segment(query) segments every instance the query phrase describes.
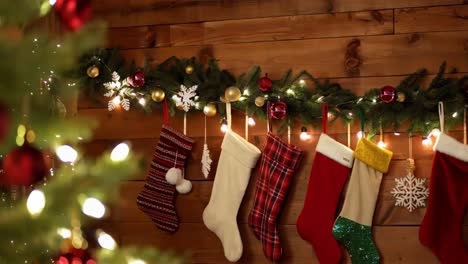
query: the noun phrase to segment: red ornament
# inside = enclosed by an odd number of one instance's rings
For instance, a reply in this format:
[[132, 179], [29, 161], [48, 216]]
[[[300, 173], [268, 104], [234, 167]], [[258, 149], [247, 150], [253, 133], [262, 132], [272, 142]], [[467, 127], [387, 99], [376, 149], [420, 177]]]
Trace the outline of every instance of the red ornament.
[[145, 76], [144, 72], [138, 71], [133, 73], [132, 73], [128, 79], [129, 83], [132, 87], [141, 87], [145, 85]]
[[55, 264], [73, 264], [77, 263], [82, 264], [95, 264], [97, 263], [92, 257], [90, 253], [82, 249], [71, 248], [70, 252], [69, 252], [59, 256], [55, 262]]
[[382, 101], [386, 103], [391, 103], [395, 101], [397, 96], [396, 90], [394, 87], [390, 86], [385, 86], [381, 88], [379, 96]]
[[41, 151], [26, 143], [25, 145], [14, 149], [9, 153], [3, 161], [3, 175], [0, 175], [0, 184], [10, 186], [10, 185], [29, 186], [37, 183], [44, 179], [47, 173], [48, 169], [45, 157]]
[[10, 129], [11, 119], [10, 121], [10, 116], [8, 112], [8, 110], [4, 105], [0, 104], [0, 143], [3, 142], [3, 141], [7, 135]]
[[56, 0], [54, 7], [55, 10], [62, 22], [69, 30], [74, 31], [78, 30], [86, 23], [90, 20], [92, 15], [91, 0]]
[[264, 92], [266, 92], [272, 89], [272, 81], [269, 77], [268, 79], [267, 73], [264, 77], [260, 78], [258, 85], [259, 89]]
[[284, 119], [287, 113], [287, 104], [281, 101], [278, 101], [274, 103], [270, 106], [270, 114], [272, 118], [277, 119]]

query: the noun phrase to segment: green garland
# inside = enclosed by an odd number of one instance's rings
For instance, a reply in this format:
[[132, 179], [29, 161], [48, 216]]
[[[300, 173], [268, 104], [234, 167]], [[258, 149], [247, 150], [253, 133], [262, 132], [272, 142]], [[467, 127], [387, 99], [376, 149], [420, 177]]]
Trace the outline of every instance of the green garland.
[[[111, 74], [115, 71], [121, 76], [127, 76], [138, 70], [145, 72], [145, 85], [136, 89], [137, 93], [130, 97], [132, 106], [136, 105], [148, 113], [153, 109], [160, 109], [162, 105], [151, 100], [151, 92], [156, 88], [163, 89], [168, 99], [178, 92], [181, 84], [187, 86], [198, 85], [195, 109], [201, 111], [207, 103], [216, 103], [218, 111], [223, 118], [225, 114], [224, 104], [219, 99], [224, 96], [225, 89], [231, 86], [237, 86], [242, 92], [241, 99], [233, 104], [233, 108], [243, 112], [250, 116], [255, 116], [266, 120], [267, 113], [266, 106], [260, 107], [255, 106], [255, 98], [262, 96], [273, 102], [279, 99], [287, 104], [287, 115], [282, 129], [296, 120], [305, 125], [317, 126], [321, 120], [321, 104], [328, 104], [332, 120], [341, 119], [347, 123], [352, 123], [358, 116], [371, 134], [376, 132], [381, 128], [397, 131], [406, 123], [411, 123], [406, 132], [420, 131], [424, 134], [439, 126], [438, 113], [438, 101], [445, 101], [446, 123], [449, 128], [462, 123], [467, 94], [468, 76], [460, 78], [445, 77], [446, 63], [441, 64], [439, 71], [428, 87], [422, 87], [421, 82], [427, 75], [427, 71], [423, 69], [412, 74], [395, 87], [397, 93], [404, 94], [406, 100], [389, 103], [382, 102], [379, 97], [380, 88], [371, 89], [363, 96], [359, 96], [335, 83], [328, 80], [320, 81], [306, 71], [295, 74], [289, 69], [280, 80], [272, 80], [273, 86], [269, 92], [262, 92], [258, 87], [259, 80], [263, 75], [260, 67], [255, 66], [248, 72], [236, 77], [227, 71], [220, 68], [214, 58], [205, 63], [195, 60], [195, 58], [183, 59], [172, 57], [159, 64], [148, 61], [144, 68], [137, 68], [134, 63], [126, 64], [119, 51], [115, 49], [97, 49], [82, 58], [78, 70], [71, 75], [80, 78], [81, 84], [92, 98], [97, 98], [104, 94], [103, 84], [111, 80]], [[87, 69], [94, 64], [100, 69], [100, 75], [95, 78], [87, 77]], [[171, 114], [184, 112], [177, 109], [173, 100], [168, 100]], [[185, 71], [188, 66], [193, 66], [193, 72], [189, 74]], [[146, 98], [144, 106], [137, 103], [140, 98]], [[310, 82], [314, 87], [309, 87]]]

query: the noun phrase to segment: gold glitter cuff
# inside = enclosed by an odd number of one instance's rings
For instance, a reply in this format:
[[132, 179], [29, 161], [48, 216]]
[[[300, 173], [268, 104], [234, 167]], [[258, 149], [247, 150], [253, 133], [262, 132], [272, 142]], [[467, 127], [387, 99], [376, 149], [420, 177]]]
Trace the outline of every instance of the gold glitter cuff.
[[356, 149], [354, 153], [355, 158], [360, 160], [369, 166], [383, 173], [387, 173], [389, 166], [393, 153], [389, 150], [378, 147], [377, 145], [366, 139], [362, 138], [358, 143]]

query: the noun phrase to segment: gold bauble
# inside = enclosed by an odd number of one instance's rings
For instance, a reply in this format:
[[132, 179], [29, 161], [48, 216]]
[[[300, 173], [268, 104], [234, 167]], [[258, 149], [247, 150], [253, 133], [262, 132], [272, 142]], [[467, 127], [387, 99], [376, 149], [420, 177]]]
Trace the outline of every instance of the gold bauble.
[[194, 71], [194, 67], [190, 65], [186, 66], [185, 70], [186, 74], [192, 74]]
[[96, 78], [98, 77], [100, 73], [99, 68], [95, 65], [91, 65], [93, 66], [88, 67], [87, 71], [87, 75], [91, 78]]
[[157, 88], [153, 90], [151, 94], [151, 99], [156, 102], [161, 102], [163, 101], [165, 97], [165, 93], [164, 90], [160, 89], [161, 88]]
[[396, 100], [399, 102], [404, 102], [406, 99], [406, 97], [404, 93], [402, 92], [397, 92], [397, 96]]
[[230, 86], [232, 87], [228, 87], [225, 91], [225, 100], [229, 102], [235, 102], [239, 100], [241, 96], [241, 92], [239, 88], [234, 86]]
[[204, 106], [203, 110], [204, 114], [208, 117], [212, 117], [216, 115], [217, 111], [216, 106], [214, 103], [208, 103], [208, 104]]
[[255, 105], [258, 107], [262, 107], [265, 103], [266, 98], [262, 96], [259, 96], [255, 98]]

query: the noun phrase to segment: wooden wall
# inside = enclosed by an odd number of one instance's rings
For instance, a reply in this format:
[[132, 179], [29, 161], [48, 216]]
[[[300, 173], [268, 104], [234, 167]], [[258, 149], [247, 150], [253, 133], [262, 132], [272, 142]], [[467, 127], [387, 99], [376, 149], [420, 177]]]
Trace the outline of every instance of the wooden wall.
[[[203, 1], [185, 0], [178, 1], [160, 0], [95, 0], [95, 17], [106, 20], [109, 26], [108, 47], [121, 47], [126, 58], [141, 64], [149, 57], [159, 61], [173, 55], [205, 58], [213, 56], [219, 60], [220, 65], [236, 74], [246, 71], [257, 63], [275, 79], [288, 68], [299, 70], [305, 69], [320, 78], [331, 78], [361, 95], [369, 89], [388, 84], [396, 84], [406, 75], [424, 66], [434, 75], [442, 61], [446, 60], [449, 68], [456, 67], [462, 74], [468, 74], [468, 7], [463, 0], [402, 0], [386, 1], [364, 0], [275, 0]], [[172, 235], [159, 231], [136, 206], [135, 199], [144, 184], [145, 174], [137, 175], [131, 180], [122, 183], [120, 201], [113, 206], [112, 214], [106, 224], [122, 244], [152, 245], [156, 247], [191, 253], [193, 263], [226, 263], [221, 245], [216, 236], [207, 230], [202, 222], [202, 211], [208, 203], [213, 183], [214, 171], [206, 181], [201, 173], [200, 161], [203, 143], [202, 114], [191, 115], [188, 121], [188, 135], [197, 140], [187, 171], [187, 178], [193, 181], [193, 192], [188, 195], [180, 195], [176, 201], [181, 222], [179, 231]], [[425, 209], [418, 209], [411, 213], [405, 209], [396, 207], [390, 191], [394, 186], [394, 179], [405, 175], [405, 160], [408, 156], [408, 137], [403, 135], [398, 137], [387, 131], [385, 138], [389, 148], [395, 153], [390, 170], [383, 180], [374, 219], [374, 237], [384, 263], [437, 263], [436, 258], [419, 243], [417, 234]], [[146, 115], [139, 112], [108, 112], [105, 106], [82, 99], [79, 103], [79, 115], [96, 117], [102, 123], [95, 132], [95, 140], [85, 146], [89, 155], [96, 154], [122, 140], [130, 140], [135, 150], [143, 153], [149, 161], [161, 128], [161, 113]], [[279, 223], [285, 252], [282, 263], [318, 263], [310, 245], [300, 239], [296, 231], [295, 224], [304, 200], [319, 130], [313, 130], [314, 136], [310, 142], [299, 141], [300, 125], [293, 127], [292, 143], [306, 150], [306, 157], [294, 180]], [[239, 263], [267, 263], [262, 251], [260, 242], [256, 240], [246, 225], [248, 213], [252, 205], [256, 175], [254, 172], [239, 213], [238, 220], [244, 245], [244, 255]], [[364, 62], [358, 75], [350, 76], [345, 72], [344, 61], [346, 45], [352, 38], [359, 38], [362, 44], [359, 50]], [[422, 146], [420, 136], [413, 139], [417, 177], [429, 178], [432, 153], [431, 148]], [[213, 168], [219, 155], [222, 138], [217, 118], [209, 118], [208, 123], [208, 142], [215, 160]], [[266, 126], [258, 121], [257, 126], [251, 129], [249, 141], [261, 148], [265, 140]], [[331, 126], [330, 135], [345, 144], [347, 136], [345, 126], [337, 122]], [[243, 135], [243, 116], [235, 116], [233, 129]], [[171, 120], [173, 127], [182, 128], [182, 120], [178, 117]], [[357, 126], [352, 126], [352, 148], [356, 143]], [[450, 133], [461, 141], [463, 131], [459, 129]], [[468, 236], [468, 219], [462, 232]]]

